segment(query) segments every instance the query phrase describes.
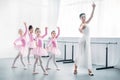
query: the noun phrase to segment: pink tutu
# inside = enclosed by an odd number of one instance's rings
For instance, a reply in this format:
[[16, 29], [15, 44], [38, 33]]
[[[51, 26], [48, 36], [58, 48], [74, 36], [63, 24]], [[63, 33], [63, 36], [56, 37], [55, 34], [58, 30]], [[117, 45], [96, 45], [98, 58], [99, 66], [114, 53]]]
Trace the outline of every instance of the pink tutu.
[[59, 49], [60, 48], [54, 47], [50, 47], [46, 50], [49, 52], [56, 55], [60, 55], [61, 53]]
[[47, 56], [48, 55], [47, 51], [43, 48], [41, 48], [37, 47], [39, 48], [34, 48], [32, 51], [33, 56], [34, 55], [41, 56]]
[[16, 45], [14, 46], [16, 50], [17, 49], [20, 53], [20, 54], [24, 54], [25, 52], [25, 47], [24, 47], [21, 45]]
[[30, 40], [28, 43], [28, 47], [31, 48], [35, 48], [35, 44], [33, 40], [32, 43]]

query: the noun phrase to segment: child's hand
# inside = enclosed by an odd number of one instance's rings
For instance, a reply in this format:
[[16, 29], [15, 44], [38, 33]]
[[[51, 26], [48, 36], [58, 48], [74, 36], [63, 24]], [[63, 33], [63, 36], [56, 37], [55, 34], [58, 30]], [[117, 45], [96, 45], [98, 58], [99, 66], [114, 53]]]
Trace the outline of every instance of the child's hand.
[[16, 46], [15, 42], [14, 45], [15, 46]]
[[95, 8], [96, 6], [94, 2], [93, 1], [92, 7]]
[[27, 27], [26, 22], [24, 22], [25, 27]]
[[49, 29], [47, 28], [49, 27], [45, 27], [45, 30]]
[[26, 25], [26, 22], [24, 22], [24, 25]]
[[60, 29], [60, 27], [57, 27], [57, 29]]

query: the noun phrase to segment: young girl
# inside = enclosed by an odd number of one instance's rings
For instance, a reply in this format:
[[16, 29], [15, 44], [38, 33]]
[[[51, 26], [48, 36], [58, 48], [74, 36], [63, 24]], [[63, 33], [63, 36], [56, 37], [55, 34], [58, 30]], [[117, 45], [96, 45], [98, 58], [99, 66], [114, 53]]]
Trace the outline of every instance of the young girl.
[[[80, 39], [79, 48], [79, 54], [77, 54], [75, 61], [74, 70], [74, 74], [77, 74], [77, 69], [79, 62], [80, 64], [81, 58], [83, 57], [83, 60], [85, 64], [86, 67], [87, 65], [88, 70], [88, 74], [91, 76], [93, 76], [92, 69], [91, 52], [90, 42], [89, 27], [87, 25], [91, 20], [92, 19], [95, 8], [95, 5], [94, 2], [92, 6], [93, 8], [90, 18], [86, 21], [86, 17], [85, 13], [81, 13], [80, 16], [79, 16], [82, 22], [79, 29], [80, 33], [84, 34], [83, 35], [81, 41]], [[83, 56], [82, 57], [81, 57], [79, 56]]]
[[43, 50], [42, 43], [43, 45], [42, 40], [47, 34], [47, 26], [45, 29], [45, 33], [42, 37], [41, 34], [40, 29], [38, 28], [35, 29], [36, 37], [35, 41], [36, 39], [36, 48], [33, 49], [32, 52], [35, 56], [34, 68], [33, 69], [33, 74], [38, 74], [38, 72], [35, 72], [36, 66], [36, 65], [39, 59], [40, 65], [44, 73], [44, 75], [48, 75], [47, 71], [43, 68], [41, 57], [41, 56], [45, 56], [49, 54], [47, 52], [44, 48]]
[[[24, 67], [24, 69], [26, 69], [25, 65], [23, 61], [23, 55], [25, 51], [26, 42], [25, 37], [26, 39], [27, 29], [26, 23], [24, 23], [25, 27], [25, 30], [26, 28], [24, 35], [22, 29], [19, 29], [18, 32], [20, 36], [20, 37], [15, 40], [14, 43], [15, 48], [19, 51], [18, 55], [16, 56], [12, 65], [12, 68], [16, 68], [15, 65], [16, 60], [20, 57], [22, 63]], [[21, 42], [21, 44], [17, 44], [17, 42]]]
[[33, 35], [33, 26], [31, 25], [29, 25], [29, 34], [28, 32], [29, 37], [28, 48], [28, 53], [27, 57], [28, 61], [28, 64], [30, 64], [30, 59], [29, 59], [31, 51], [35, 46], [34, 43], [35, 45], [34, 41], [35, 39]]
[[52, 37], [49, 42], [47, 48], [48, 52], [50, 53], [48, 61], [46, 66], [46, 70], [47, 70], [51, 69], [47, 66], [49, 66], [49, 62], [53, 57], [53, 62], [55, 65], [58, 71], [59, 70], [60, 70], [57, 65], [56, 63], [55, 56], [56, 55], [60, 55], [61, 53], [58, 47], [57, 43], [57, 39], [60, 34], [60, 28], [58, 26], [58, 33], [56, 37], [56, 32], [54, 31], [51, 32], [51, 35]]

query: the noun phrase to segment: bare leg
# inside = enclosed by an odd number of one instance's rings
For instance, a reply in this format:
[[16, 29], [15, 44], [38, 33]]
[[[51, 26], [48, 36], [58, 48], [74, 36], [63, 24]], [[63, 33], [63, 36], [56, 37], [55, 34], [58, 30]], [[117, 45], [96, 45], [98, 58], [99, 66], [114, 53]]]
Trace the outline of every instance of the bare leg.
[[74, 68], [74, 74], [77, 74], [77, 65], [75, 63]]
[[37, 72], [35, 72], [37, 61], [38, 63], [38, 58], [37, 56], [34, 63], [33, 74], [37, 74]]
[[31, 50], [33, 49], [31, 48], [29, 48], [28, 51], [27, 60], [28, 58], [28, 64], [30, 64], [30, 58], [29, 60]]
[[53, 62], [55, 65], [58, 71], [59, 70], [60, 70], [57, 65], [56, 62], [54, 53], [52, 56], [53, 58]]
[[19, 58], [20, 54], [19, 52], [18, 54], [15, 58], [12, 65], [12, 68], [16, 68], [14, 65], [17, 59]]
[[48, 67], [49, 65], [50, 60], [52, 59], [52, 55], [51, 54], [47, 62], [46, 69], [47, 70], [51, 69]]

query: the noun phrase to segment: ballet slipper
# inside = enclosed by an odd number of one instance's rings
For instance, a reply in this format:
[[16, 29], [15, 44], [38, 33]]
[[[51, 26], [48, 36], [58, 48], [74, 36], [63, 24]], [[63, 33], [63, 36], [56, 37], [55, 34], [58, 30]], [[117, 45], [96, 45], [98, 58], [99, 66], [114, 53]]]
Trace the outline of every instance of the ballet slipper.
[[33, 72], [33, 74], [40, 74], [37, 72]]
[[16, 66], [12, 66], [11, 68], [18, 68]]
[[46, 70], [50, 70], [52, 68], [46, 68]]
[[26, 66], [25, 68], [24, 66], [24, 70], [27, 70]]
[[28, 65], [31, 65], [31, 63], [28, 63]]
[[74, 74], [76, 75], [77, 74], [77, 70], [74, 70]]
[[60, 68], [55, 69], [59, 71], [60, 71]]
[[93, 76], [95, 75], [91, 72], [90, 74], [89, 72], [89, 76]]
[[44, 75], [48, 75], [48, 71], [47, 73], [45, 70]]
[[74, 74], [77, 74], [77, 65], [75, 65]]
[[94, 75], [91, 70], [88, 70], [89, 74], [88, 72], [89, 76], [94, 76]]

